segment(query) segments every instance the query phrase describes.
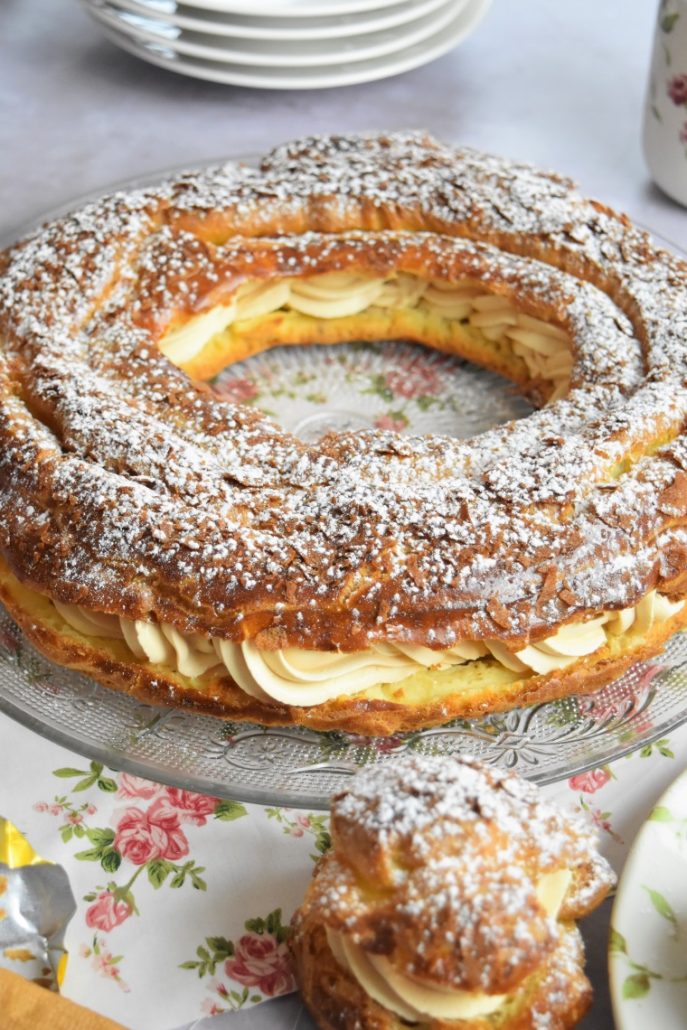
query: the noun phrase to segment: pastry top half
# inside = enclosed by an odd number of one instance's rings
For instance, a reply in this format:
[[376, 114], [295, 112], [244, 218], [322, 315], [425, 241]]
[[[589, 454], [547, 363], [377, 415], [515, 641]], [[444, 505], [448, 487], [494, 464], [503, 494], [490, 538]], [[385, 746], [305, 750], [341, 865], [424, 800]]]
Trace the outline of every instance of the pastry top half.
[[[512, 775], [492, 770], [472, 759], [415, 756], [357, 774], [350, 787], [332, 800], [332, 850], [321, 861], [302, 906], [294, 918], [296, 963], [310, 1005], [338, 990], [310, 968], [310, 946], [317, 927], [322, 927], [329, 951], [342, 972], [333, 978], [352, 982], [380, 1008], [411, 1022], [489, 1020], [486, 1025], [517, 1025], [524, 1006], [561, 1009], [551, 1026], [573, 1025], [562, 1018], [569, 1006], [576, 1011], [588, 993], [574, 921], [598, 905], [615, 881], [611, 869], [597, 851], [595, 835], [582, 821], [561, 812], [544, 800], [537, 788]], [[556, 1007], [556, 992], [567, 1001]]]
[[[525, 165], [438, 143], [421, 133], [303, 139], [273, 152], [256, 169], [229, 164], [177, 177], [156, 188], [113, 194], [41, 229], [0, 256], [0, 595], [30, 636], [49, 654], [149, 700], [183, 700], [223, 714], [285, 722], [306, 720], [312, 707], [408, 676], [419, 666], [432, 682], [400, 706], [382, 692], [366, 707], [392, 713], [391, 722], [371, 723], [355, 699], [317, 724], [386, 732], [600, 685], [683, 623], [687, 564], [687, 379], [687, 267], [614, 212], [580, 195], [567, 179]], [[544, 406], [530, 417], [467, 440], [376, 431], [334, 434], [307, 444], [256, 411], [222, 401], [202, 380], [229, 362], [272, 344], [400, 336], [437, 346], [504, 374]], [[326, 672], [326, 690], [292, 690], [323, 676], [321, 666], [340, 653], [365, 655], [346, 690]], [[479, 661], [457, 685], [431, 678], [447, 663]], [[617, 632], [636, 634], [612, 647], [604, 627], [617, 618]], [[529, 684], [531, 670], [549, 678]]]

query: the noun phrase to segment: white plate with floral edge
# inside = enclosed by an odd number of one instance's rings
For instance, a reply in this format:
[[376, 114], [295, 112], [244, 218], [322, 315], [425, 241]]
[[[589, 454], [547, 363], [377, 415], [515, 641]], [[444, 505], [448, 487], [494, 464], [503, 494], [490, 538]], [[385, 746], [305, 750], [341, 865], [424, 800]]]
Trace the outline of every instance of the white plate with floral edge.
[[611, 997], [618, 1030], [683, 1030], [687, 1025], [687, 769], [673, 783], [654, 808], [639, 833], [633, 845], [621, 878], [612, 913], [609, 946], [609, 968]]

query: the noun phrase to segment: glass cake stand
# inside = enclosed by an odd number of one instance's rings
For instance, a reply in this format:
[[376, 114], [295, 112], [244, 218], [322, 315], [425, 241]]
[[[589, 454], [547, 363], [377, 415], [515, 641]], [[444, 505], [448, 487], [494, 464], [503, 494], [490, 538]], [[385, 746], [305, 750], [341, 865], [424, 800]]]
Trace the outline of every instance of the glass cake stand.
[[[111, 767], [189, 789], [250, 802], [327, 808], [329, 798], [359, 766], [391, 761], [409, 751], [434, 754], [471, 753], [494, 766], [511, 769], [539, 783], [552, 782], [605, 763], [661, 737], [687, 718], [687, 635], [674, 636], [658, 659], [639, 664], [611, 685], [588, 697], [575, 697], [387, 739], [232, 723], [175, 709], [156, 708], [100, 686], [84, 676], [52, 664], [34, 650], [0, 606], [0, 710], [48, 738]], [[527, 415], [531, 408], [502, 379], [467, 363], [405, 342], [278, 348], [229, 367], [213, 383], [219, 395], [231, 401], [255, 405], [304, 439], [313, 441], [325, 432], [379, 427], [405, 433], [437, 433], [461, 437], [473, 436], [498, 423]]]

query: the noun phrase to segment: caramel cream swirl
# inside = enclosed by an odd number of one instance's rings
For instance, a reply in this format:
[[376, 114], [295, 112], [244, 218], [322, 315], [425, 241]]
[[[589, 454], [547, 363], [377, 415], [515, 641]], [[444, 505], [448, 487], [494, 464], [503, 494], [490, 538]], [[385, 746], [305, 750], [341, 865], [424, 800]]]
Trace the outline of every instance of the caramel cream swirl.
[[478, 284], [468, 281], [453, 283], [429, 281], [408, 273], [398, 273], [386, 279], [377, 279], [348, 272], [334, 272], [306, 278], [273, 280], [265, 283], [250, 282], [243, 285], [227, 304], [216, 306], [193, 316], [181, 325], [170, 329], [160, 343], [161, 350], [174, 364], [182, 366], [198, 355], [214, 336], [227, 330], [234, 324], [269, 315], [280, 309], [292, 310], [317, 319], [333, 319], [356, 315], [370, 308], [397, 309], [415, 309], [446, 319], [464, 322], [471, 330], [478, 331], [490, 341], [498, 341], [509, 348], [523, 360], [532, 378], [551, 381], [553, 389], [550, 401], [567, 393], [573, 362], [572, 349], [567, 335], [561, 328], [519, 312], [507, 297], [488, 293]]
[[[336, 961], [354, 977], [369, 996], [379, 1004], [409, 1022], [425, 1021], [429, 1018], [455, 1020], [467, 1020], [489, 1015], [498, 1011], [507, 1000], [507, 995], [486, 993], [474, 990], [441, 989], [434, 985], [426, 984], [397, 972], [388, 958], [369, 953], [342, 934], [326, 928], [327, 941]], [[568, 868], [542, 874], [537, 886], [537, 899], [549, 918], [556, 919], [566, 893], [572, 881], [572, 873]]]
[[634, 607], [602, 614], [585, 622], [566, 625], [549, 637], [514, 652], [497, 640], [459, 642], [453, 647], [439, 651], [403, 642], [377, 643], [365, 651], [348, 653], [290, 648], [273, 651], [260, 649], [251, 641], [236, 642], [194, 634], [184, 634], [168, 624], [126, 619], [91, 611], [81, 607], [53, 602], [58, 612], [71, 627], [86, 636], [115, 638], [123, 640], [136, 658], [172, 669], [190, 678], [198, 678], [213, 668], [224, 669], [244, 692], [263, 701], [275, 700], [288, 705], [309, 706], [321, 704], [338, 696], [355, 694], [379, 684], [399, 682], [423, 669], [444, 670], [490, 655], [512, 672], [544, 674], [567, 666], [604, 646], [608, 634], [646, 633], [655, 622], [665, 621], [682, 608], [685, 602], [673, 602], [653, 589]]

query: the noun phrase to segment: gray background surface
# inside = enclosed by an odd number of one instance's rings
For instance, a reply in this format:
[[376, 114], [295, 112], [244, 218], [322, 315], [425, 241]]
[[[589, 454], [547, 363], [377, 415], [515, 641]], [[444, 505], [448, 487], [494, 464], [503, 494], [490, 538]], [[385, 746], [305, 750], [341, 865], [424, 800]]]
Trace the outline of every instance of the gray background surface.
[[[166, 167], [193, 164], [219, 156], [257, 152], [299, 134], [377, 128], [426, 127], [436, 135], [558, 169], [580, 180], [585, 189], [687, 248], [687, 212], [664, 197], [649, 181], [638, 143], [656, 3], [652, 0], [580, 0], [570, 4], [541, 0], [496, 0], [485, 20], [463, 46], [430, 65], [390, 80], [326, 91], [300, 92], [259, 91], [204, 83], [147, 65], [110, 45], [75, 0], [0, 0], [0, 233], [6, 238], [15, 228], [71, 198]], [[582, 1026], [586, 1030], [608, 1030], [613, 1025], [607, 996], [605, 946], [609, 909], [608, 903], [583, 925], [598, 1000]], [[258, 1007], [244, 1020], [218, 1017], [211, 1022], [213, 1028], [245, 1026], [246, 1030], [311, 1027], [295, 998]]]

